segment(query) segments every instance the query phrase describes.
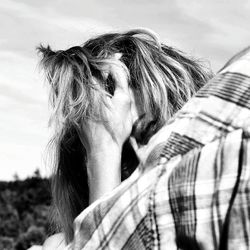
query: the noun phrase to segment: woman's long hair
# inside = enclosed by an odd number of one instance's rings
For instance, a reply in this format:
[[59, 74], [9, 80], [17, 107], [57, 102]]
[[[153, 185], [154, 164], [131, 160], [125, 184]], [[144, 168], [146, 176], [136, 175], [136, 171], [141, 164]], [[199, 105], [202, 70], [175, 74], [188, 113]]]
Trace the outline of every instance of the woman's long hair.
[[[104, 77], [107, 64], [115, 63], [112, 56], [116, 53], [122, 53], [120, 60], [128, 73], [129, 85], [134, 92], [140, 105], [142, 116], [134, 125], [132, 134], [139, 144], [143, 145], [147, 143], [151, 136], [157, 132], [176, 111], [180, 109], [197, 90], [207, 82], [211, 75], [210, 71], [206, 69], [198, 62], [175, 49], [162, 44], [153, 32], [142, 29], [138, 29], [123, 33], [104, 34], [88, 41], [83, 45], [70, 48], [66, 50], [52, 51], [50, 47], [39, 46], [38, 50], [42, 55], [41, 63], [51, 87], [50, 95], [53, 111], [50, 122], [54, 125], [54, 136], [51, 141], [54, 172], [52, 179], [52, 192], [56, 222], [60, 229], [64, 231], [67, 243], [73, 239], [73, 219], [88, 205], [89, 193], [86, 166], [87, 157], [85, 148], [79, 137], [78, 132], [82, 119], [86, 118], [96, 120], [101, 118], [102, 110], [105, 100], [106, 91], [112, 95], [115, 88], [114, 81], [110, 76]], [[123, 146], [121, 170], [123, 180], [127, 178], [134, 170], [138, 164], [138, 160], [128, 140]]]

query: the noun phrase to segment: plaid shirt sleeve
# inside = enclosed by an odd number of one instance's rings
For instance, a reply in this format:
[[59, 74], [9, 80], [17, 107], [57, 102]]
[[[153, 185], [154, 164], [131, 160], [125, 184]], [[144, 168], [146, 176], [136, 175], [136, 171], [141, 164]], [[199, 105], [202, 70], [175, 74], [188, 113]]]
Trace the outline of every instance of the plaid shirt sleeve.
[[75, 233], [74, 240], [66, 249], [213, 249], [250, 249], [250, 137], [250, 48], [234, 58], [183, 107], [170, 122], [155, 135], [153, 148], [144, 163], [140, 165], [134, 173], [116, 189], [94, 203], [82, 212], [75, 220]]

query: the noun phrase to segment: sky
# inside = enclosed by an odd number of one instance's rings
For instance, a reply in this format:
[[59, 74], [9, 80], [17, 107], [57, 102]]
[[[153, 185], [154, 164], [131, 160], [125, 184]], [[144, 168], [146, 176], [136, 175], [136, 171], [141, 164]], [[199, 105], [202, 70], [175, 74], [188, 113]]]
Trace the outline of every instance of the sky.
[[151, 29], [157, 33], [163, 43], [174, 46], [196, 57], [206, 61], [215, 72], [235, 53], [250, 44], [250, 0], [153, 0], [70, 0], [45, 0], [41, 1], [27, 0], [0, 0], [0, 25], [1, 29], [0, 36], [0, 180], [12, 180], [16, 173], [21, 179], [30, 176], [38, 167], [43, 175], [50, 175], [50, 167], [46, 163], [46, 146], [52, 133], [48, 127], [49, 112], [48, 97], [48, 89], [38, 65], [39, 59], [35, 49], [40, 43], [51, 45], [52, 49], [65, 49], [72, 46], [81, 44], [89, 38], [109, 31], [123, 31], [133, 28], [143, 27]]

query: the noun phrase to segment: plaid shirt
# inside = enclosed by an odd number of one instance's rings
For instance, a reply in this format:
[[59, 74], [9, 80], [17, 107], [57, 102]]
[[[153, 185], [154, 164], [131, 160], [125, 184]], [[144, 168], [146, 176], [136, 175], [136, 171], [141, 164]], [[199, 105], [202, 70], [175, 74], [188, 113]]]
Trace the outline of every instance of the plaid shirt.
[[153, 137], [149, 144], [150, 151], [145, 160], [129, 178], [113, 191], [92, 204], [75, 219], [75, 233], [74, 240], [66, 249], [213, 249], [250, 249], [250, 136], [250, 50], [248, 49], [221, 71], [210, 81], [178, 112], [174, 118]]

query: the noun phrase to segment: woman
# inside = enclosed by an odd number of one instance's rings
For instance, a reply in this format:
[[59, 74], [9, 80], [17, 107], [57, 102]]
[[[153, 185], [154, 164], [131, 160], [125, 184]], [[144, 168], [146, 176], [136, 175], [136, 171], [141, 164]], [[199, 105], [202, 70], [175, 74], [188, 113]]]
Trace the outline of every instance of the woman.
[[82, 46], [73, 47], [67, 50], [54, 52], [48, 47], [39, 46], [39, 51], [43, 54], [42, 63], [51, 87], [51, 97], [53, 109], [51, 120], [55, 127], [55, 132], [52, 144], [54, 148], [52, 155], [55, 167], [55, 171], [52, 181], [52, 190], [56, 223], [59, 229], [64, 232], [64, 236], [67, 243], [73, 239], [73, 220], [84, 208], [104, 194], [112, 190], [131, 174], [139, 162], [138, 158], [135, 152], [138, 148], [143, 148], [149, 140], [197, 90], [207, 82], [211, 74], [204, 69], [200, 63], [188, 57], [179, 51], [160, 43], [159, 39], [151, 31], [139, 29], [123, 33], [106, 34], [89, 40]]

